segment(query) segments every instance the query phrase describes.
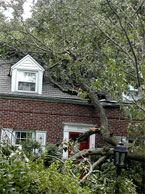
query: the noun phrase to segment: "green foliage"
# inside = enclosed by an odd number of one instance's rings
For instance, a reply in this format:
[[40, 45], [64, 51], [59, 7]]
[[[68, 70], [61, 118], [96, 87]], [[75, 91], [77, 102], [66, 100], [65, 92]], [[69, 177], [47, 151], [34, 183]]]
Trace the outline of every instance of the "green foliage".
[[18, 161], [16, 162], [9, 160], [10, 161], [5, 161], [1, 158], [0, 181], [0, 192], [3, 193], [52, 193], [56, 194], [61, 193], [68, 193], [72, 194], [77, 193], [85, 194], [89, 193], [89, 189], [87, 188], [81, 188], [78, 184], [78, 176], [77, 178], [73, 178], [71, 174], [69, 172], [69, 166], [65, 166], [65, 172], [59, 172], [59, 164], [57, 163], [53, 163], [49, 168], [45, 169], [42, 161], [37, 161], [37, 163], [31, 162], [27, 164], [23, 162]]
[[[129, 84], [139, 90], [141, 99], [137, 103], [138, 107], [143, 113], [144, 107], [143, 98], [144, 100], [145, 66], [143, 62], [144, 52], [143, 48], [144, 40], [144, 22], [143, 13], [145, 8], [144, 4], [137, 1], [133, 1], [129, 0], [125, 1], [111, 0], [113, 1], [100, 0], [96, 1], [80, 0], [76, 1], [72, 0], [55, 0], [51, 1], [43, 0], [39, 0], [33, 5], [32, 12], [32, 17], [23, 22], [21, 17], [23, 1], [19, 0], [7, 6], [3, 0], [2, 4], [5, 8], [12, 7], [14, 17], [9, 21], [2, 16], [2, 21], [0, 24], [0, 44], [2, 49], [0, 52], [3, 56], [12, 56], [19, 57], [24, 56], [24, 53], [29, 53], [37, 60], [48, 69], [54, 80], [61, 84], [65, 88], [70, 88], [79, 87], [79, 79], [83, 80], [95, 91], [102, 91], [122, 101], [121, 93], [129, 94], [128, 86]], [[82, 93], [83, 97], [87, 97], [87, 94]], [[54, 68], [49, 69], [54, 64]]]
[[[142, 121], [138, 124], [129, 126], [129, 136], [133, 137], [137, 135], [141, 138], [144, 134], [144, 122], [143, 124], [145, 109], [145, 72], [144, 53], [144, 12], [145, 6], [141, 1], [121, 0], [114, 0], [110, 1], [102, 0], [94, 0], [90, 1], [86, 0], [55, 0], [51, 1], [45, 0], [37, 0], [32, 9], [32, 17], [23, 22], [21, 17], [23, 0], [17, 0], [16, 5], [12, 3], [13, 13], [14, 18], [8, 21], [1, 13], [0, 18], [0, 55], [4, 57], [21, 57], [28, 53], [32, 55], [40, 64], [46, 67], [54, 80], [61, 84], [65, 89], [68, 84], [72, 89], [80, 87], [79, 80], [83, 80], [94, 92], [102, 91], [116, 98], [120, 103], [122, 100], [121, 93], [129, 95], [129, 91], [128, 84], [139, 90], [140, 99], [131, 101], [136, 105], [131, 106], [129, 101], [129, 106], [125, 106], [125, 111], [131, 120], [137, 120]], [[112, 177], [106, 176], [99, 171], [95, 172], [85, 184], [90, 186], [94, 193], [113, 193], [116, 189], [117, 180], [113, 176], [115, 175], [109, 172]], [[35, 178], [40, 185], [36, 184], [39, 193], [47, 191], [48, 187], [44, 183], [48, 182], [47, 170], [44, 171], [41, 161], [38, 166], [35, 162], [25, 166], [29, 168], [34, 173], [32, 186], [30, 179], [30, 184], [35, 191]], [[69, 180], [71, 176], [70, 173], [68, 176], [63, 174], [65, 172], [60, 172], [58, 166], [53, 164], [54, 172], [50, 165], [50, 170], [55, 176], [48, 175], [54, 183], [50, 181], [50, 187], [59, 184], [65, 185], [65, 181]], [[134, 186], [127, 176], [125, 180], [120, 176], [120, 192], [125, 193], [135, 193]], [[18, 161], [22, 158], [21, 153], [18, 158], [14, 151], [13, 157]], [[8, 157], [11, 153], [8, 148], [4, 149]], [[86, 92], [81, 92], [81, 95], [86, 98], [88, 97]], [[55, 152], [55, 148], [51, 148], [48, 152]], [[6, 6], [4, 1], [0, 1], [6, 8], [10, 6]], [[87, 165], [81, 167], [87, 171]], [[30, 173], [24, 173], [24, 179]], [[55, 190], [50, 190], [49, 192], [54, 194]], [[66, 182], [68, 187], [72, 188], [70, 184]], [[6, 182], [8, 185], [11, 181], [8, 182], [6, 177]], [[78, 168], [74, 166], [74, 171]], [[33, 165], [36, 172], [32, 169]], [[60, 177], [59, 181], [56, 176]], [[1, 161], [8, 161], [5, 155], [6, 160]], [[137, 145], [140, 145], [137, 140]], [[42, 171], [45, 177], [41, 174]], [[64, 182], [62, 176], [64, 175]]]
[[45, 148], [45, 149], [49, 155], [53, 155], [58, 156], [60, 155], [59, 148], [56, 144], [48, 143]]
[[91, 193], [90, 189], [87, 187], [82, 187], [78, 184], [79, 178], [79, 176], [73, 177], [71, 173], [70, 172], [71, 167], [70, 162], [65, 162], [63, 166], [60, 162], [52, 163], [49, 168], [45, 168], [43, 160], [41, 159], [36, 160], [35, 162], [30, 160], [25, 161], [25, 160], [22, 156], [20, 159], [20, 156], [24, 155], [22, 150], [20, 149], [15, 151], [15, 155], [13, 151], [9, 156], [9, 157], [2, 152], [2, 148], [0, 148], [0, 193], [4, 194], [13, 193], [11, 194], [33, 193], [44, 193], [51, 193], [56, 194], [60, 193], [73, 194], [87, 194]]
[[54, 144], [50, 143], [49, 142], [46, 146], [45, 151], [44, 155], [43, 153], [43, 158], [45, 166], [49, 166], [55, 161], [56, 161], [57, 158], [61, 158], [62, 154], [58, 146]]
[[145, 191], [144, 179], [143, 181], [144, 177], [144, 164], [136, 161], [132, 161], [130, 159], [127, 163], [127, 170], [123, 172], [125, 173], [123, 175], [128, 177], [130, 179], [134, 181], [132, 182], [136, 185], [136, 189], [138, 193], [143, 193], [144, 189]]
[[[22, 148], [24, 152], [27, 156], [31, 155], [33, 152], [34, 154], [41, 153], [42, 152], [41, 147], [41, 145], [36, 141], [29, 139], [25, 140], [27, 141], [22, 142], [21, 146], [22, 144]], [[37, 153], [36, 151], [37, 149]]]
[[[85, 185], [87, 186], [90, 188], [91, 188], [93, 194], [116, 194], [114, 193], [120, 194], [124, 194], [122, 193], [129, 194], [137, 194], [136, 189], [136, 185], [134, 184], [134, 180], [135, 176], [133, 176], [133, 172], [135, 175], [135, 171], [138, 169], [139, 171], [138, 176], [137, 174], [138, 179], [142, 178], [142, 176], [141, 172], [143, 172], [141, 168], [138, 166], [139, 168], [135, 169], [132, 165], [132, 172], [130, 175], [130, 171], [123, 169], [121, 175], [119, 176], [117, 176], [116, 172], [116, 168], [114, 165], [112, 160], [108, 160], [108, 161], [104, 163], [99, 167], [96, 168], [91, 175], [87, 177], [83, 183], [84, 187]], [[73, 172], [79, 171], [82, 173], [87, 174], [90, 169], [90, 164], [86, 162], [87, 160], [83, 161], [85, 162], [80, 161], [80, 163], [76, 166], [73, 167]], [[139, 183], [138, 186], [140, 186]], [[133, 170], [134, 168], [134, 172]]]
[[[84, 160], [80, 160], [80, 162], [76, 164], [70, 161], [62, 162], [56, 161], [50, 164], [48, 168], [46, 168], [45, 163], [45, 157], [44, 160], [40, 158], [36, 160], [31, 160], [32, 157], [27, 158], [20, 147], [14, 149], [11, 145], [5, 146], [5, 150], [9, 149], [9, 155], [4, 150], [2, 145], [0, 148], [0, 193], [14, 193], [18, 194], [25, 193], [51, 193], [56, 194], [60, 193], [77, 194], [106, 194], [115, 193], [117, 190], [120, 194], [124, 193], [129, 194], [136, 194], [136, 189], [131, 179], [134, 179], [139, 185], [139, 181], [141, 177], [142, 168], [136, 165], [135, 165], [138, 170], [138, 175], [134, 176], [135, 172], [132, 167], [130, 172], [123, 170], [122, 175], [117, 178], [116, 169], [113, 164], [110, 160], [107, 162], [102, 164], [99, 168], [95, 169], [93, 173], [86, 179], [82, 185], [79, 184], [83, 172], [83, 176], [87, 173], [90, 168], [89, 164], [88, 159]], [[49, 154], [57, 155], [53, 152], [58, 151], [54, 145], [49, 145], [47, 149]]]
[[137, 194], [136, 189], [132, 181], [126, 178], [124, 180], [124, 177], [119, 177], [116, 182], [115, 189], [116, 190], [118, 191], [118, 194], [126, 193], [127, 194]]
[[[40, 178], [38, 184], [42, 185], [42, 188], [45, 190], [42, 192], [51, 193], [56, 193], [54, 194], [61, 193], [82, 193], [87, 194], [87, 192], [90, 193], [89, 189], [86, 186], [84, 189], [79, 186], [78, 183], [79, 177], [73, 178], [69, 171], [70, 171], [70, 167], [69, 163], [66, 163], [63, 170], [63, 167], [59, 173], [60, 164], [58, 163], [54, 163], [47, 169], [42, 170], [42, 168], [40, 169], [41, 171], [41, 184], [40, 182]], [[34, 177], [37, 184], [37, 175], [35, 172]]]
[[144, 142], [145, 136], [145, 129], [144, 131], [145, 127], [145, 123], [143, 122], [139, 122], [137, 123], [129, 124], [128, 127], [128, 139], [132, 138], [135, 142], [134, 141], [135, 145], [145, 146]]

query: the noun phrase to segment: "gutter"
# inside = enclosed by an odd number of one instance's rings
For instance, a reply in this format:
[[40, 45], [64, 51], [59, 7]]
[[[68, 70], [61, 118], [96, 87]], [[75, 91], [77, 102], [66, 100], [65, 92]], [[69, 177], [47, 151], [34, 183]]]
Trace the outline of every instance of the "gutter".
[[[35, 96], [19, 94], [11, 94], [13, 93], [8, 94], [4, 93], [0, 93], [0, 99], [7, 99], [24, 100], [29, 100], [38, 101], [51, 102], [58, 103], [73, 104], [87, 106], [94, 106], [90, 103], [89, 103], [83, 99], [82, 100], [70, 98], [53, 97], [49, 96], [38, 96], [40, 95], [36, 96], [35, 94]], [[122, 105], [126, 105], [124, 103], [120, 103], [108, 101], [104, 101], [100, 103], [104, 106], [102, 107], [114, 107], [119, 108], [121, 104]]]

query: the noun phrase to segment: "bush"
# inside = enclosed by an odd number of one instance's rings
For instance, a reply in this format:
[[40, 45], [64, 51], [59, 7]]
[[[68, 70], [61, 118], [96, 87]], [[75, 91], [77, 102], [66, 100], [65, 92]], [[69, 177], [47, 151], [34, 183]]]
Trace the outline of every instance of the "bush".
[[22, 143], [22, 147], [25, 154], [28, 156], [32, 155], [33, 152], [33, 154], [42, 153], [41, 146], [36, 140], [27, 139], [27, 140]]
[[51, 165], [52, 163], [56, 161], [56, 158], [61, 158], [62, 154], [59, 149], [59, 147], [54, 144], [50, 143], [49, 143], [46, 145], [45, 152], [43, 155], [44, 163], [46, 167], [47, 165], [47, 167]]
[[69, 165], [66, 165], [65, 168], [64, 172], [59, 172], [59, 163], [53, 163], [48, 169], [44, 168], [43, 161], [31, 162], [28, 165], [24, 162], [16, 161], [16, 162], [4, 160], [1, 160], [0, 177], [0, 193], [5, 194], [11, 193], [14, 194], [31, 193], [35, 194], [39, 193], [39, 194], [43, 193], [43, 194], [47, 193], [51, 194], [62, 194], [66, 193], [71, 194], [87, 194], [91, 193], [89, 189], [87, 187], [83, 188], [78, 185], [78, 183], [79, 177], [73, 178], [69, 171]]
[[52, 160], [48, 160], [49, 167], [45, 167], [46, 159], [49, 159], [49, 155], [59, 156], [57, 147], [53, 145], [49, 145], [47, 148], [47, 152], [41, 157], [38, 159], [31, 157], [27, 158], [21, 147], [17, 147], [11, 146], [5, 144], [0, 146], [0, 193], [5, 194], [21, 194], [26, 193], [31, 194], [64, 194], [62, 193], [69, 194], [113, 194], [117, 192], [119, 194], [136, 194], [136, 188], [132, 181], [133, 177], [129, 177], [127, 172], [125, 169], [122, 173], [122, 175], [117, 178], [116, 173], [116, 168], [113, 163], [113, 162], [109, 160], [96, 169], [94, 171], [83, 183], [82, 185], [79, 184], [81, 175], [78, 172], [88, 173], [89, 168], [91, 167], [87, 164], [87, 160], [82, 161], [79, 163], [75, 164], [70, 161], [60, 162], [56, 161], [52, 163]]
[[[91, 192], [88, 187], [82, 187], [78, 184], [80, 176], [73, 177], [70, 171], [71, 166], [71, 162], [65, 162], [63, 166], [59, 162], [53, 163], [51, 164], [49, 168], [45, 168], [43, 159], [35, 160], [37, 161], [26, 160], [27, 158], [25, 154], [23, 152], [21, 148], [17, 148], [15, 151], [11, 150], [9, 146], [8, 146], [4, 153], [3, 150], [4, 150], [1, 146], [0, 151], [0, 193], [5, 194], [22, 194], [26, 193], [31, 194], [38, 194], [36, 193], [43, 194], [47, 193], [52, 194], [65, 194], [63, 193], [70, 194], [87, 194], [91, 193]], [[6, 152], [7, 149], [10, 152]]]
[[[133, 179], [128, 176], [125, 169], [122, 169], [122, 173], [118, 177], [116, 173], [116, 168], [114, 165], [113, 161], [110, 161], [108, 158], [108, 161], [102, 164], [95, 169], [91, 175], [87, 177], [83, 183], [84, 186], [88, 186], [91, 190], [93, 194], [133, 194], [137, 194], [136, 189], [136, 187], [133, 182]], [[83, 170], [84, 173], [84, 170], [86, 175], [90, 169], [90, 164], [88, 165], [86, 161], [85, 159], [85, 161], [80, 163], [79, 166], [73, 167], [75, 171], [77, 167], [79, 172], [79, 169]]]

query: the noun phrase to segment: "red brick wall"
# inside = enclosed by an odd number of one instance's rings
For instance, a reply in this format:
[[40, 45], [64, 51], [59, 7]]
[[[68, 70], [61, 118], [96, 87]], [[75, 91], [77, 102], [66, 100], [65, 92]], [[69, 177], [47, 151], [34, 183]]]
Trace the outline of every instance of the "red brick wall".
[[[56, 143], [58, 137], [63, 138], [63, 132], [62, 123], [65, 122], [83, 123], [88, 124], [94, 124], [99, 126], [99, 119], [97, 113], [92, 106], [88, 106], [68, 104], [50, 102], [44, 101], [46, 102], [31, 100], [20, 100], [0, 99], [0, 127], [7, 128], [11, 128], [15, 130], [47, 130], [47, 141], [54, 143]], [[126, 129], [128, 122], [124, 120], [124, 116], [122, 112], [117, 108], [113, 108], [109, 107], [105, 109], [109, 120], [110, 127], [116, 135], [122, 136], [126, 134]]]

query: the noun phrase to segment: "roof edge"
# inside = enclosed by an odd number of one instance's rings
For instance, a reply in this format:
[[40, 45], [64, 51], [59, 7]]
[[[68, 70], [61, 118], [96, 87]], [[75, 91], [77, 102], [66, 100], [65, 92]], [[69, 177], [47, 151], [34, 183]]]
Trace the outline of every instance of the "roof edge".
[[[9, 94], [1, 93], [0, 95], [0, 99], [14, 99], [19, 100], [17, 99], [26, 100], [42, 101], [49, 102], [59, 103], [74, 104], [86, 106], [93, 106], [92, 104], [87, 102], [83, 100], [81, 100], [83, 101], [79, 100], [64, 98], [52, 97], [32, 96], [28, 96], [21, 94], [17, 95], [19, 94]], [[102, 102], [100, 103], [104, 106], [102, 107], [112, 107], [116, 108], [121, 106], [119, 105], [124, 105], [120, 103], [112, 103]]]
[[17, 95], [19, 94], [9, 94], [1, 93], [0, 95], [0, 99], [14, 99], [19, 100], [17, 99], [25, 100], [44, 101], [52, 102], [61, 103], [74, 104], [91, 106], [93, 106], [85, 101], [78, 100], [65, 98], [52, 97], [32, 96], [28, 96], [21, 94]]

